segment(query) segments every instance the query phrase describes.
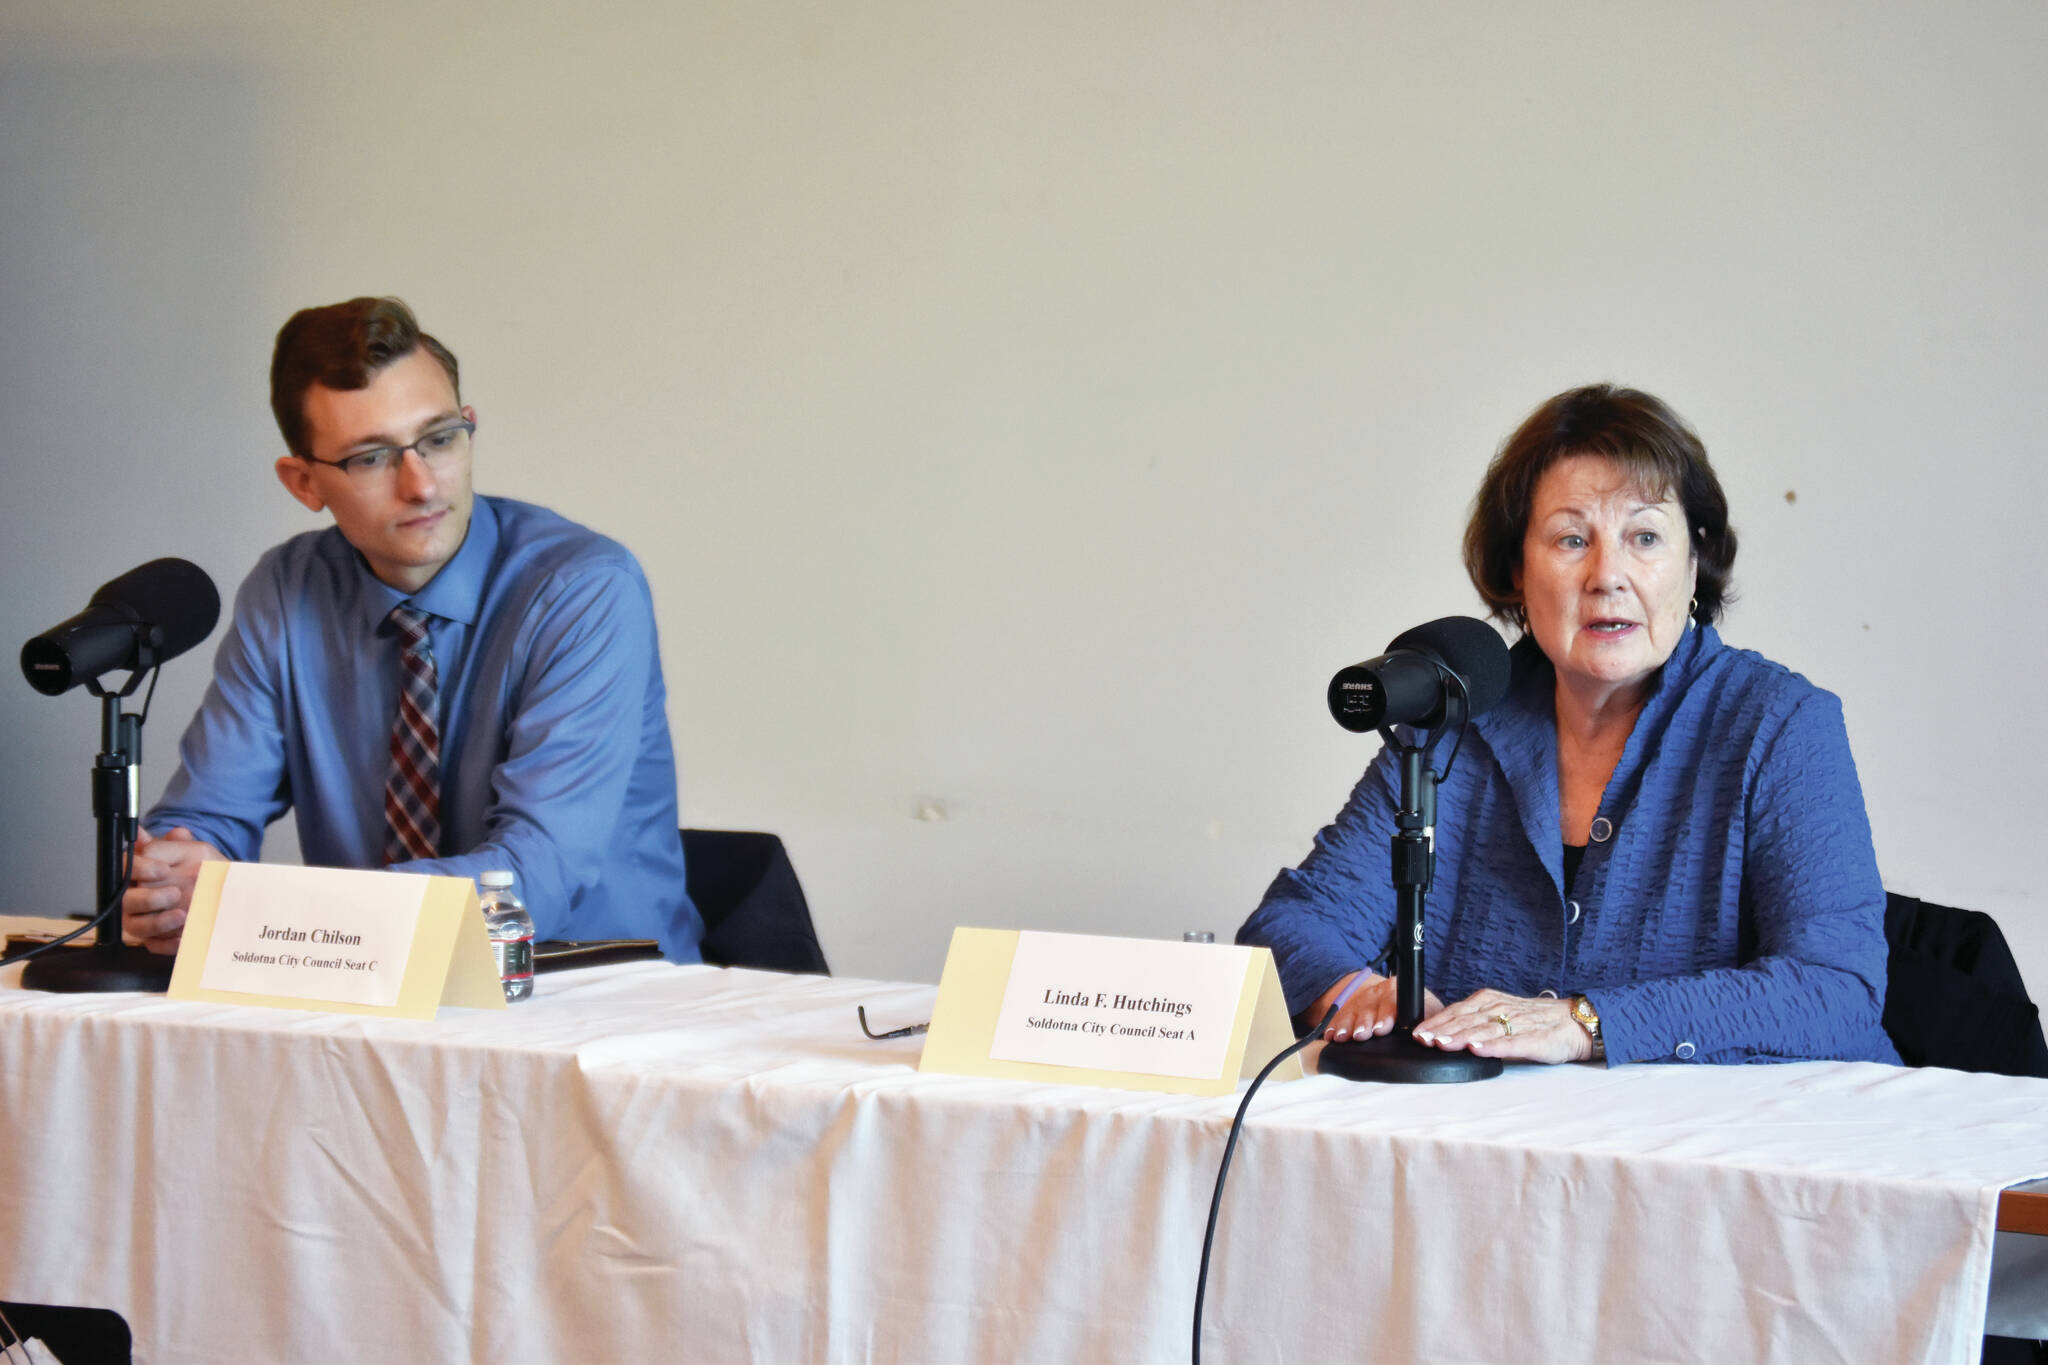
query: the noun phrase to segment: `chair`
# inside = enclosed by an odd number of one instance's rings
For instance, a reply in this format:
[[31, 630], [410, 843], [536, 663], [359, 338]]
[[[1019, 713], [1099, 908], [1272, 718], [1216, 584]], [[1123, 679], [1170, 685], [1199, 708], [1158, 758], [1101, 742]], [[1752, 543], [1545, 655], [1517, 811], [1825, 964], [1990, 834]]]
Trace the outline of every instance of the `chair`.
[[38, 1339], [46, 1350], [32, 1357], [37, 1361], [55, 1358], [76, 1365], [129, 1365], [132, 1359], [132, 1334], [127, 1322], [112, 1310], [7, 1302], [0, 1302], [0, 1360], [13, 1361], [26, 1339]]
[[[2038, 1009], [2029, 998], [2008, 944], [1990, 915], [1887, 892], [1888, 985], [1882, 1022], [1905, 1064], [2048, 1078], [2048, 1050]], [[1993, 1336], [1983, 1337], [1979, 1365], [2048, 1365], [2048, 1343]]]
[[1885, 928], [1888, 945], [1888, 985], [1882, 1023], [1906, 1064], [2048, 1078], [2048, 1050], [2038, 1009], [2029, 997], [2008, 944], [1991, 916], [1888, 892]]
[[780, 837], [765, 833], [685, 829], [679, 831], [685, 857], [687, 890], [706, 926], [701, 948], [704, 960], [712, 965], [829, 975], [829, 969], [813, 926], [805, 897]]

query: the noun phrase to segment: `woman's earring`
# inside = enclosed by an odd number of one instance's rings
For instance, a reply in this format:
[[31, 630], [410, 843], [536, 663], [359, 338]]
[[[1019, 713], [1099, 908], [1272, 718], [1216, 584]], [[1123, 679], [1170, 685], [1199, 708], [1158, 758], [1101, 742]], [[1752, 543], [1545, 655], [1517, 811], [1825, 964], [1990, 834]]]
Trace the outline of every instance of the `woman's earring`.
[[1694, 627], [1698, 610], [1698, 601], [1696, 595], [1690, 599], [1686, 622], [1686, 629], [1689, 633]]

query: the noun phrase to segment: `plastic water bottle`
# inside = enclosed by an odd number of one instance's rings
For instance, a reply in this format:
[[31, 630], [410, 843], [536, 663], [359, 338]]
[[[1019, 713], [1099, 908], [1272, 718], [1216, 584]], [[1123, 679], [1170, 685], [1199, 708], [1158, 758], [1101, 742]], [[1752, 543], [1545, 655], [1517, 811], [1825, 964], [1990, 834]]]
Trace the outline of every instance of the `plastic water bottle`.
[[506, 1001], [514, 1004], [531, 998], [534, 990], [533, 955], [534, 923], [514, 890], [514, 875], [510, 871], [494, 870], [482, 873], [478, 879], [482, 890], [481, 902]]

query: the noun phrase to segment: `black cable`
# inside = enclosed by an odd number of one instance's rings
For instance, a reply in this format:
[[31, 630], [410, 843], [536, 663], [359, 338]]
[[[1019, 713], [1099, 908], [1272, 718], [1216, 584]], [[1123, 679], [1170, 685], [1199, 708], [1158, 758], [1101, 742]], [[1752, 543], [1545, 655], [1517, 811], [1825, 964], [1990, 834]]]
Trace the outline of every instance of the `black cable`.
[[22, 1359], [30, 1365], [34, 1365], [33, 1357], [29, 1355], [24, 1338], [5, 1315], [4, 1311], [0, 1311], [0, 1329], [4, 1329], [4, 1335], [0, 1335], [0, 1359], [12, 1363], [15, 1359], [15, 1346], [22, 1346]]
[[138, 728], [146, 722], [154, 692], [161, 673], [161, 664], [151, 670], [149, 681], [140, 712], [136, 716]]
[[[60, 937], [10, 956], [0, 956], [0, 968], [25, 961], [41, 953], [66, 944], [99, 926], [119, 907], [131, 879], [136, 842], [136, 833], [132, 831], [127, 842], [123, 873], [110, 901], [84, 924]], [[135, 828], [139, 832], [139, 820]]]
[[[133, 875], [132, 868], [140, 825], [139, 813], [126, 844], [123, 872], [111, 900], [80, 927], [60, 937], [35, 946], [14, 956], [0, 956], [0, 967], [24, 961], [43, 952], [69, 943], [81, 935], [98, 927], [119, 906]], [[161, 674], [161, 664], [151, 669], [140, 713], [136, 717], [137, 729], [146, 721], [156, 686]]]
[[[1446, 722], [1454, 725], [1455, 735], [1449, 756], [1435, 780], [1440, 783], [1447, 778], [1462, 745], [1471, 717], [1469, 692], [1463, 679], [1454, 671], [1438, 663], [1437, 670], [1440, 681], [1455, 690], [1462, 705], [1455, 707], [1446, 706]], [[1429, 765], [1448, 728], [1445, 724], [1430, 730], [1420, 730], [1411, 726], [1411, 732], [1426, 735], [1426, 741], [1420, 749], [1425, 765]], [[1404, 743], [1394, 727], [1383, 725], [1377, 730], [1387, 748], [1399, 752], [1416, 746]]]
[[1289, 1058], [1321, 1038], [1341, 1006], [1344, 997], [1340, 996], [1314, 1028], [1267, 1063], [1248, 1088], [1236, 1112], [1221, 1160], [1204, 1238], [1193, 1314], [1192, 1365], [1199, 1365], [1203, 1310], [1206, 1293], [1206, 1284], [1225, 1181], [1251, 1100], [1261, 1085], [1276, 1068]]
[[1460, 749], [1470, 720], [1470, 696], [1463, 679], [1454, 671], [1444, 668], [1442, 675], [1446, 681], [1456, 686], [1463, 704], [1458, 710], [1455, 739], [1451, 751], [1437, 780], [1441, 782], [1447, 779]]

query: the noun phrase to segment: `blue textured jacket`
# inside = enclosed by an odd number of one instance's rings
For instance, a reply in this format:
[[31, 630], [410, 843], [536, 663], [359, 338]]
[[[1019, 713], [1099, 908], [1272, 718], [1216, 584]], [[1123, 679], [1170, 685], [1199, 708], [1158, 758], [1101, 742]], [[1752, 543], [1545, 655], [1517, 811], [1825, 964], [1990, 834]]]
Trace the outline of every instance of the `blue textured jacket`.
[[[1726, 647], [1710, 626], [1688, 632], [1661, 671], [1603, 795], [1570, 899], [1563, 891], [1553, 669], [1530, 639], [1517, 644], [1509, 696], [1474, 723], [1438, 796], [1436, 875], [1426, 914], [1424, 983], [1448, 1004], [1486, 986], [1522, 996], [1587, 994], [1601, 1017], [1609, 1064], [1637, 1061], [1899, 1060], [1880, 1023], [1885, 985], [1884, 896], [1838, 698], [1755, 653]], [[1384, 973], [1395, 908], [1388, 862], [1399, 776], [1391, 751], [1382, 751], [1301, 867], [1280, 873], [1237, 940], [1273, 948], [1291, 1011], [1300, 1011], [1344, 974], [1367, 965]]]

